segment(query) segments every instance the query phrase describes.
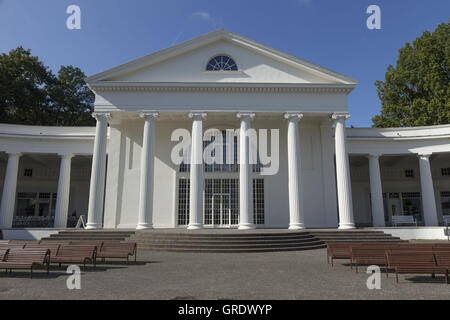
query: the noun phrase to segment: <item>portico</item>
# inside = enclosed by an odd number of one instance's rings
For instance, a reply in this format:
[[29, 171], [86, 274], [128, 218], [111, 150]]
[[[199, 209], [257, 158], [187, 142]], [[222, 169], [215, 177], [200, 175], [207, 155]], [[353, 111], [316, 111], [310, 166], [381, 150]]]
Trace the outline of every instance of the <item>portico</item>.
[[[379, 227], [390, 226], [395, 215], [415, 215], [419, 225], [436, 226], [443, 223], [444, 216], [450, 215], [450, 126], [381, 129], [349, 128], [346, 123], [349, 116], [347, 98], [357, 84], [355, 80], [226, 31], [220, 30], [92, 76], [85, 80], [95, 95], [95, 128], [58, 128], [0, 125], [0, 182], [1, 193], [0, 228], [12, 228], [15, 221], [23, 221], [24, 203], [33, 204], [38, 216], [48, 195], [49, 208], [43, 209], [55, 228], [72, 227], [70, 220], [85, 216], [88, 229], [122, 229], [185, 228], [190, 230], [206, 228], [234, 228], [242, 230], [260, 228], [282, 228], [289, 229]], [[34, 182], [35, 188], [24, 188], [24, 178]], [[41, 165], [48, 170], [48, 175], [36, 175]]]

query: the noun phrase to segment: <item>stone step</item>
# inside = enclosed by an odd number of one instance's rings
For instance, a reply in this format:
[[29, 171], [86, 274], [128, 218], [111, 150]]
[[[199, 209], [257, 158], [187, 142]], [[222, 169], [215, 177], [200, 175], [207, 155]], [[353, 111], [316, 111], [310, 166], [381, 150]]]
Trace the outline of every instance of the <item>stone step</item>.
[[407, 240], [395, 239], [387, 239], [373, 240], [361, 239], [347, 238], [345, 239], [321, 239], [322, 241], [327, 243], [332, 242], [408, 242]]
[[226, 247], [230, 248], [247, 247], [280, 247], [303, 246], [307, 246], [311, 245], [324, 244], [324, 241], [310, 241], [306, 242], [302, 242], [280, 243], [274, 243], [270, 242], [262, 243], [211, 243], [207, 242], [201, 243], [170, 242], [150, 242], [138, 243], [138, 247], [181, 247], [200, 248], [207, 247], [222, 248]]
[[294, 241], [299, 241], [312, 239], [316, 238], [311, 235], [304, 235], [306, 236], [286, 237], [261, 237], [263, 236], [255, 237], [248, 237], [244, 236], [238, 237], [239, 236], [233, 237], [219, 237], [221, 236], [213, 237], [185, 237], [171, 236], [173, 237], [166, 236], [162, 237], [158, 236], [132, 236], [129, 238], [137, 241], [156, 240], [168, 240], [205, 241], [256, 241], [260, 240], [273, 241], [289, 240]]
[[199, 243], [193, 244], [182, 244], [178, 243], [174, 244], [172, 243], [154, 244], [139, 244], [137, 248], [169, 248], [192, 249], [248, 249], [276, 248], [304, 247], [319, 245], [323, 245], [324, 243], [320, 241], [316, 241], [314, 242], [302, 243], [280, 244], [269, 243], [265, 244], [244, 244], [234, 245], [226, 243], [220, 244]]
[[316, 237], [325, 238], [344, 238], [342, 237], [351, 238], [371, 238], [375, 239], [380, 238], [390, 238], [393, 236], [384, 234], [382, 235], [313, 235]]
[[[230, 245], [263, 244], [282, 244], [311, 243], [321, 241], [316, 238], [309, 238], [311, 239], [299, 240], [291, 240], [287, 239], [281, 240], [269, 240], [265, 239], [249, 240], [235, 240], [231, 241], [217, 240], [194, 240], [164, 239], [162, 240], [158, 239], [151, 239], [141, 240], [137, 243], [142, 244], [188, 244], [192, 245], [199, 244], [205, 244]], [[134, 241], [134, 239], [129, 239], [129, 241]]]
[[310, 232], [311, 235], [324, 236], [324, 235], [337, 236], [356, 236], [354, 237], [361, 236], [374, 236], [387, 235], [383, 232]]
[[293, 247], [264, 248], [240, 249], [235, 248], [227, 249], [202, 249], [194, 248], [196, 249], [166, 248], [142, 248], [139, 250], [152, 251], [161, 251], [174, 252], [197, 253], [255, 253], [272, 252], [295, 251], [316, 250], [326, 248], [326, 244], [322, 244], [318, 245]]
[[148, 236], [157, 237], [197, 237], [202, 238], [221, 237], [225, 238], [240, 237], [290, 237], [307, 236], [311, 234], [308, 232], [285, 232], [283, 233], [279, 232], [265, 233], [259, 232], [237, 231], [231, 231], [228, 233], [205, 233], [196, 231], [190, 232], [185, 231], [175, 232], [161, 232], [154, 230], [148, 231], [138, 231], [133, 235], [136, 237], [144, 237]]

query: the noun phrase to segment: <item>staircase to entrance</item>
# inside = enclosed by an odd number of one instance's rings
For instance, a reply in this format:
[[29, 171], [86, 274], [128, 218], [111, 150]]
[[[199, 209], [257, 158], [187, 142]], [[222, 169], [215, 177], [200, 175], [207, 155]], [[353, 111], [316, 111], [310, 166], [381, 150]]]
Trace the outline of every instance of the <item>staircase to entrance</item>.
[[325, 248], [327, 242], [345, 241], [364, 242], [402, 242], [400, 238], [392, 236], [381, 231], [359, 229], [355, 230], [317, 229], [294, 231], [279, 229], [262, 229], [252, 230], [218, 229], [188, 230], [182, 229], [156, 229], [152, 230], [127, 231], [117, 230], [65, 230], [44, 239], [57, 240], [85, 240], [114, 241], [136, 241], [140, 250], [183, 252], [228, 253], [267, 252], [311, 250]]

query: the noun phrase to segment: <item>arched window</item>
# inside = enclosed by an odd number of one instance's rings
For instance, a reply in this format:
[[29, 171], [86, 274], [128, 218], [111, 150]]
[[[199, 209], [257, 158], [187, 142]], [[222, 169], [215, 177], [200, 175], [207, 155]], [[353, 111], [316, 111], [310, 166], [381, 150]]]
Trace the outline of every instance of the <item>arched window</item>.
[[223, 55], [219, 55], [211, 59], [208, 63], [206, 67], [207, 72], [208, 71], [238, 71], [237, 65], [236, 64], [234, 60], [228, 56]]

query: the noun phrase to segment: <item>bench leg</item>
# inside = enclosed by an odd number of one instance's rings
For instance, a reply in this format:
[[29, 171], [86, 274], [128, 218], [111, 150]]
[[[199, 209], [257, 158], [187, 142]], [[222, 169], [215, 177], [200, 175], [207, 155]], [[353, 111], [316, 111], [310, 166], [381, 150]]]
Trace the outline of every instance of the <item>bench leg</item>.
[[330, 264], [329, 260], [329, 256], [327, 254], [327, 264]]
[[31, 266], [30, 271], [30, 279], [32, 279], [33, 269]]
[[398, 274], [396, 270], [396, 282], [398, 285], [399, 281]]
[[137, 252], [135, 252], [134, 257], [134, 261], [136, 264], [137, 260]]
[[334, 267], [334, 259], [335, 258], [331, 257], [331, 266]]
[[448, 270], [445, 275], [445, 278], [446, 284], [449, 284], [449, 279]]
[[359, 264], [355, 263], [355, 268], [357, 274], [358, 272], [358, 265]]

